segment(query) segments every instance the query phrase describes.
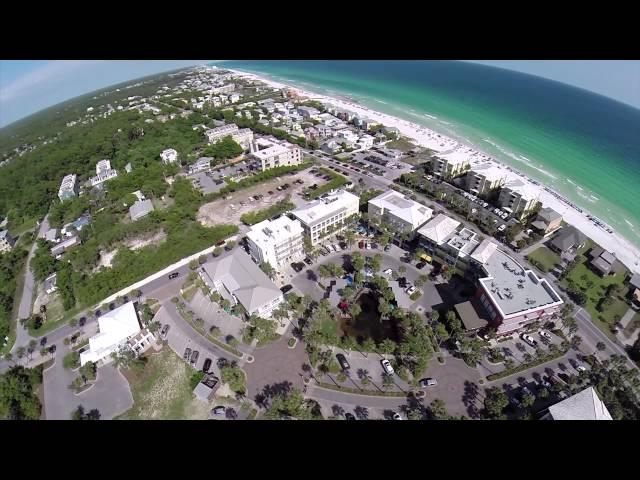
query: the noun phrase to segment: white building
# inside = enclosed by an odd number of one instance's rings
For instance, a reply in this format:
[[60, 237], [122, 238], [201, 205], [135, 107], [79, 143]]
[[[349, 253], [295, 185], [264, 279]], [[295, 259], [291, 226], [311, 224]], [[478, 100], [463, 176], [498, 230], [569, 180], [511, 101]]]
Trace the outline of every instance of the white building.
[[62, 181], [59, 189], [58, 196], [61, 202], [69, 198], [76, 196], [76, 182], [77, 176], [74, 174], [69, 174], [64, 177]]
[[284, 214], [275, 220], [266, 220], [255, 225], [251, 229], [247, 234], [248, 243], [250, 254], [258, 263], [267, 262], [274, 268], [277, 269], [284, 267], [296, 259], [300, 258], [304, 255], [303, 242], [303, 228], [298, 220], [292, 220]]
[[80, 354], [80, 363], [83, 365], [88, 362], [97, 362], [101, 360], [109, 360], [111, 353], [115, 352], [122, 346], [132, 337], [140, 332], [141, 329], [136, 311], [133, 302], [130, 301], [119, 307], [111, 311], [105, 313], [98, 319], [99, 333], [89, 339], [89, 349]]
[[390, 226], [391, 231], [399, 234], [406, 233], [412, 233], [426, 222], [431, 219], [433, 211], [427, 207], [394, 190], [390, 190], [368, 201], [368, 211], [369, 219], [375, 223], [385, 223]]
[[580, 392], [564, 400], [549, 407], [546, 413], [540, 418], [543, 420], [585, 420], [591, 421], [598, 420], [613, 420], [607, 408], [598, 395], [596, 390], [592, 387], [588, 387]]
[[[306, 234], [310, 237], [312, 245], [316, 245], [333, 232], [339, 231], [345, 228], [345, 221], [350, 217], [358, 214], [359, 208], [359, 197], [351, 193], [344, 190], [338, 190], [327, 195], [326, 197], [315, 200], [296, 210], [291, 213], [301, 222]], [[331, 228], [332, 232], [328, 230]]]
[[204, 132], [208, 139], [208, 143], [212, 144], [216, 143], [223, 138], [234, 134], [238, 132], [238, 128], [236, 124], [228, 124], [222, 126], [207, 130]]
[[455, 177], [463, 173], [470, 168], [470, 164], [468, 158], [458, 157], [449, 157], [445, 158], [437, 157], [433, 157], [432, 162], [432, 169], [435, 175], [442, 177]]
[[278, 142], [265, 139], [259, 139], [251, 144], [251, 156], [261, 163], [262, 171], [273, 168], [283, 166], [291, 166], [300, 164], [302, 160], [302, 156], [300, 148], [296, 145], [291, 144], [285, 141]]
[[200, 271], [201, 277], [210, 290], [218, 292], [222, 297], [226, 299], [233, 305], [240, 303], [249, 315], [255, 314], [264, 318], [270, 317], [273, 310], [285, 300], [281, 291], [251, 259], [247, 254], [240, 249], [235, 249], [231, 255], [204, 264]]
[[369, 135], [363, 135], [359, 138], [358, 143], [362, 149], [369, 149], [373, 147], [374, 141], [374, 137], [373, 137]]
[[95, 176], [90, 178], [89, 181], [91, 186], [94, 187], [103, 183], [118, 176], [117, 170], [113, 169], [109, 169], [111, 170], [104, 171]]
[[211, 163], [212, 157], [201, 157], [193, 164], [189, 166], [188, 173], [193, 174], [205, 171], [211, 169]]
[[[344, 130], [339, 131], [337, 135], [338, 138], [348, 142], [356, 143], [358, 140], [358, 135], [354, 132], [352, 130], [346, 129], [342, 129]], [[339, 142], [342, 140], [338, 140]]]
[[232, 104], [238, 102], [240, 98], [239, 94], [235, 93], [234, 93], [229, 96], [229, 100]]
[[498, 200], [499, 205], [506, 211], [519, 218], [533, 209], [537, 203], [540, 193], [540, 188], [536, 186], [524, 182], [518, 179], [514, 179], [506, 183], [501, 189]]
[[492, 191], [503, 186], [506, 180], [506, 173], [504, 169], [498, 166], [489, 163], [485, 163], [473, 167], [467, 174], [467, 190], [474, 195], [479, 196], [484, 196], [488, 194]]
[[166, 149], [161, 152], [160, 156], [163, 164], [167, 164], [174, 163], [176, 162], [178, 158], [178, 154], [176, 150], [174, 149]]
[[100, 175], [102, 173], [108, 172], [108, 171], [112, 170], [110, 162], [108, 159], [103, 159], [96, 164], [96, 175]]
[[146, 328], [145, 328], [136, 335], [130, 338], [127, 342], [127, 346], [137, 355], [139, 355], [145, 351], [150, 348], [155, 340], [155, 336]]

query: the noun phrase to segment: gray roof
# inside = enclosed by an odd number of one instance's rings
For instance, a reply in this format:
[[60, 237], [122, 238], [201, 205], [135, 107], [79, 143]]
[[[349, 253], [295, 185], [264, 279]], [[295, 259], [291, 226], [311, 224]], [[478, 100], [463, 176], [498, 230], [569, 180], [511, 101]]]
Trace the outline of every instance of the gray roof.
[[635, 274], [630, 278], [629, 283], [630, 285], [636, 288], [639, 288], [640, 290], [640, 274]]
[[587, 239], [585, 235], [572, 226], [569, 226], [564, 228], [558, 233], [551, 242], [551, 246], [552, 245], [559, 250], [564, 251], [569, 249], [575, 246], [583, 244]]
[[202, 268], [213, 282], [220, 281], [228, 291], [232, 293], [250, 314], [262, 306], [283, 295], [278, 288], [267, 276], [251, 259], [247, 254], [240, 249], [236, 249], [232, 254], [218, 260], [206, 263]]
[[549, 413], [554, 420], [613, 420], [605, 405], [600, 399], [594, 387], [590, 387], [556, 404], [549, 407]]
[[599, 257], [592, 260], [591, 263], [596, 268], [603, 273], [607, 274], [610, 273], [611, 269], [611, 264], [610, 264], [601, 258], [603, 257]]
[[129, 212], [132, 220], [136, 220], [143, 217], [149, 213], [154, 210], [153, 204], [152, 204], [151, 200], [146, 200], [142, 201], [137, 201], [130, 207]]
[[551, 208], [547, 207], [545, 207], [540, 210], [538, 214], [538, 217], [548, 223], [549, 223], [562, 217], [563, 216]]
[[8, 237], [8, 232], [7, 230], [3, 230], [1, 231], [0, 232], [0, 238], [3, 238]]
[[455, 305], [455, 308], [466, 330], [474, 330], [479, 329], [484, 327], [488, 324], [487, 320], [480, 318], [476, 310], [470, 301], [466, 301]]

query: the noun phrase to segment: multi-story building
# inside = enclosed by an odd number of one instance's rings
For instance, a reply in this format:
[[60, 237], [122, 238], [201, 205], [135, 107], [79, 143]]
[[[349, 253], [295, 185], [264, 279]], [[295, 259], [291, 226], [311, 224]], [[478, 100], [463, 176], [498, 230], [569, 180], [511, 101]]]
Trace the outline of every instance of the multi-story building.
[[547, 280], [539, 277], [532, 271], [525, 268], [509, 255], [503, 251], [490, 239], [479, 240], [479, 234], [465, 227], [458, 231], [460, 223], [444, 215], [440, 214], [420, 230], [421, 245], [431, 253], [436, 261], [476, 282], [478, 288], [474, 300], [484, 312], [488, 323], [500, 334], [510, 333], [536, 321], [548, 319], [558, 312], [563, 302]]
[[362, 149], [369, 149], [373, 147], [374, 142], [374, 138], [370, 135], [362, 135], [358, 140], [358, 144], [360, 145]]
[[211, 163], [212, 157], [202, 157], [188, 167], [188, 172], [190, 175], [193, 174], [209, 170], [211, 167]]
[[539, 187], [524, 182], [518, 179], [508, 181], [501, 189], [498, 200], [499, 205], [506, 211], [517, 218], [521, 218], [532, 210], [538, 202], [540, 191]]
[[291, 144], [285, 141], [278, 142], [273, 140], [259, 139], [251, 144], [251, 156], [260, 163], [262, 171], [275, 167], [286, 166], [291, 166], [300, 164], [302, 160], [302, 156], [300, 148], [296, 145]]
[[460, 175], [470, 168], [470, 164], [468, 159], [461, 157], [433, 157], [431, 164], [433, 174], [443, 178], [452, 178]]
[[167, 164], [174, 163], [176, 162], [178, 158], [178, 154], [176, 150], [174, 149], [166, 149], [161, 152], [160, 156], [163, 164]]
[[96, 174], [99, 175], [102, 173], [108, 172], [108, 171], [112, 170], [110, 162], [108, 159], [103, 159], [96, 164]]
[[7, 230], [2, 230], [0, 233], [0, 253], [8, 252], [12, 249], [15, 243], [15, 239], [11, 236]]
[[467, 190], [474, 195], [479, 196], [487, 196], [490, 192], [499, 188], [504, 185], [506, 178], [505, 172], [503, 168], [488, 163], [484, 163], [473, 167], [467, 174]]
[[96, 166], [96, 176], [90, 178], [89, 182], [92, 187], [94, 187], [103, 183], [118, 176], [117, 170], [111, 168], [110, 160], [105, 159], [98, 162]]
[[250, 254], [258, 263], [267, 262], [274, 268], [278, 269], [285, 266], [304, 255], [303, 242], [303, 228], [298, 220], [292, 220], [284, 214], [275, 220], [266, 220], [255, 225], [252, 228], [247, 234], [248, 243]]
[[240, 303], [249, 315], [255, 314], [261, 317], [269, 318], [273, 310], [285, 300], [281, 291], [251, 259], [247, 254], [240, 249], [236, 249], [231, 255], [204, 264], [200, 271], [201, 277], [210, 290], [218, 292], [221, 296], [229, 301], [233, 305]]
[[390, 228], [390, 230], [398, 234], [411, 234], [411, 239], [416, 230], [431, 218], [433, 213], [431, 209], [394, 190], [390, 190], [368, 201], [368, 213], [370, 221], [377, 224], [387, 224]]
[[562, 215], [549, 207], [541, 208], [535, 220], [531, 225], [532, 227], [542, 233], [546, 237], [552, 234], [562, 226]]
[[65, 200], [76, 196], [77, 193], [76, 188], [76, 181], [77, 177], [76, 174], [69, 174], [64, 177], [62, 181], [59, 189], [58, 196], [61, 202]]
[[240, 129], [234, 124], [228, 124], [204, 131], [210, 144], [214, 144], [226, 137], [231, 136], [234, 141], [239, 144], [245, 149], [248, 149], [253, 139], [253, 132], [248, 128]]
[[[253, 140], [253, 131], [248, 128], [242, 128], [244, 129], [239, 129], [236, 133], [232, 135], [232, 139], [237, 143], [244, 149], [246, 150], [250, 148], [250, 145]], [[245, 112], [246, 113], [251, 113], [249, 112]], [[248, 116], [250, 119], [250, 115]]]
[[312, 245], [316, 245], [332, 233], [342, 230], [345, 226], [346, 220], [350, 217], [358, 214], [359, 208], [359, 197], [344, 190], [340, 190], [332, 192], [321, 198], [308, 203], [302, 207], [291, 212], [301, 223], [306, 234], [309, 235]]

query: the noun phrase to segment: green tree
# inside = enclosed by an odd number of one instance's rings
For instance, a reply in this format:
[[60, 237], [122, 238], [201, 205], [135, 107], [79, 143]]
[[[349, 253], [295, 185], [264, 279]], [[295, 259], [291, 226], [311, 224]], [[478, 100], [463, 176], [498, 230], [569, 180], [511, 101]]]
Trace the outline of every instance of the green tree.
[[215, 258], [216, 257], [220, 256], [223, 252], [223, 249], [220, 247], [215, 247], [213, 251], [212, 250], [212, 254]]
[[274, 269], [269, 262], [261, 262], [259, 266], [262, 271], [271, 279], [273, 279], [275, 275], [275, 271]]
[[384, 354], [390, 354], [394, 352], [397, 346], [396, 344], [393, 340], [389, 339], [384, 339], [378, 347], [380, 352]]
[[438, 341], [438, 347], [440, 347], [441, 346], [443, 342], [447, 341], [450, 337], [450, 336], [444, 324], [440, 323], [437, 323], [434, 332]]
[[37, 387], [42, 381], [42, 376], [41, 371], [34, 369], [26, 369], [21, 366], [15, 366], [0, 376], [0, 418], [12, 420], [39, 420], [41, 413], [41, 405], [38, 399], [37, 391]]
[[503, 419], [503, 412], [509, 402], [507, 395], [500, 387], [491, 387], [486, 390], [484, 402], [486, 416], [491, 419]]
[[374, 352], [376, 348], [376, 345], [373, 339], [369, 338], [366, 338], [361, 345], [364, 352]]
[[445, 420], [449, 418], [446, 408], [445, 404], [442, 400], [438, 399], [434, 399], [430, 404], [428, 408], [428, 412], [431, 418], [435, 420]]
[[361, 271], [364, 267], [365, 263], [363, 256], [360, 252], [354, 252], [351, 256], [351, 263], [353, 267], [357, 272]]
[[606, 344], [605, 346], [604, 342], [599, 342], [596, 344], [596, 348], [600, 351], [602, 351], [606, 350]]
[[349, 307], [349, 311], [350, 315], [354, 318], [361, 314], [362, 309], [358, 303], [352, 303]]

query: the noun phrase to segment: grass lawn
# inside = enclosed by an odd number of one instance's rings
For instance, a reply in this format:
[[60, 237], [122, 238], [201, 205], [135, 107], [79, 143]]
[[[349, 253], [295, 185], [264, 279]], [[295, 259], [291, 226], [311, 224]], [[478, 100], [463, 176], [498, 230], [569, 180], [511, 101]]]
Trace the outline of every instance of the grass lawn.
[[[578, 264], [560, 284], [566, 289], [568, 285], [568, 279], [571, 279], [575, 285], [586, 293], [587, 299], [586, 305], [583, 307], [591, 316], [600, 328], [610, 335], [609, 327], [616, 322], [615, 317], [617, 314], [621, 318], [629, 307], [623, 299], [627, 292], [627, 287], [623, 285], [624, 278], [624, 274], [620, 273], [611, 276], [601, 277], [593, 272], [584, 264]], [[596, 307], [600, 301], [606, 294], [606, 288], [612, 284], [618, 284], [623, 287], [618, 297], [614, 298], [614, 303], [606, 308], [604, 312], [599, 312]], [[591, 287], [587, 287], [591, 281]]]
[[527, 255], [527, 259], [533, 260], [532, 264], [539, 265], [544, 269], [543, 271], [547, 272], [553, 269], [557, 265], [561, 263], [560, 256], [545, 246], [541, 246], [533, 251]]
[[190, 413], [193, 400], [191, 384], [191, 379], [195, 371], [169, 348], [165, 347], [162, 351], [150, 355], [147, 364], [142, 372], [130, 371], [122, 371], [129, 382], [134, 400], [134, 404], [131, 409], [117, 418], [124, 420], [155, 419], [184, 419], [192, 417]]

